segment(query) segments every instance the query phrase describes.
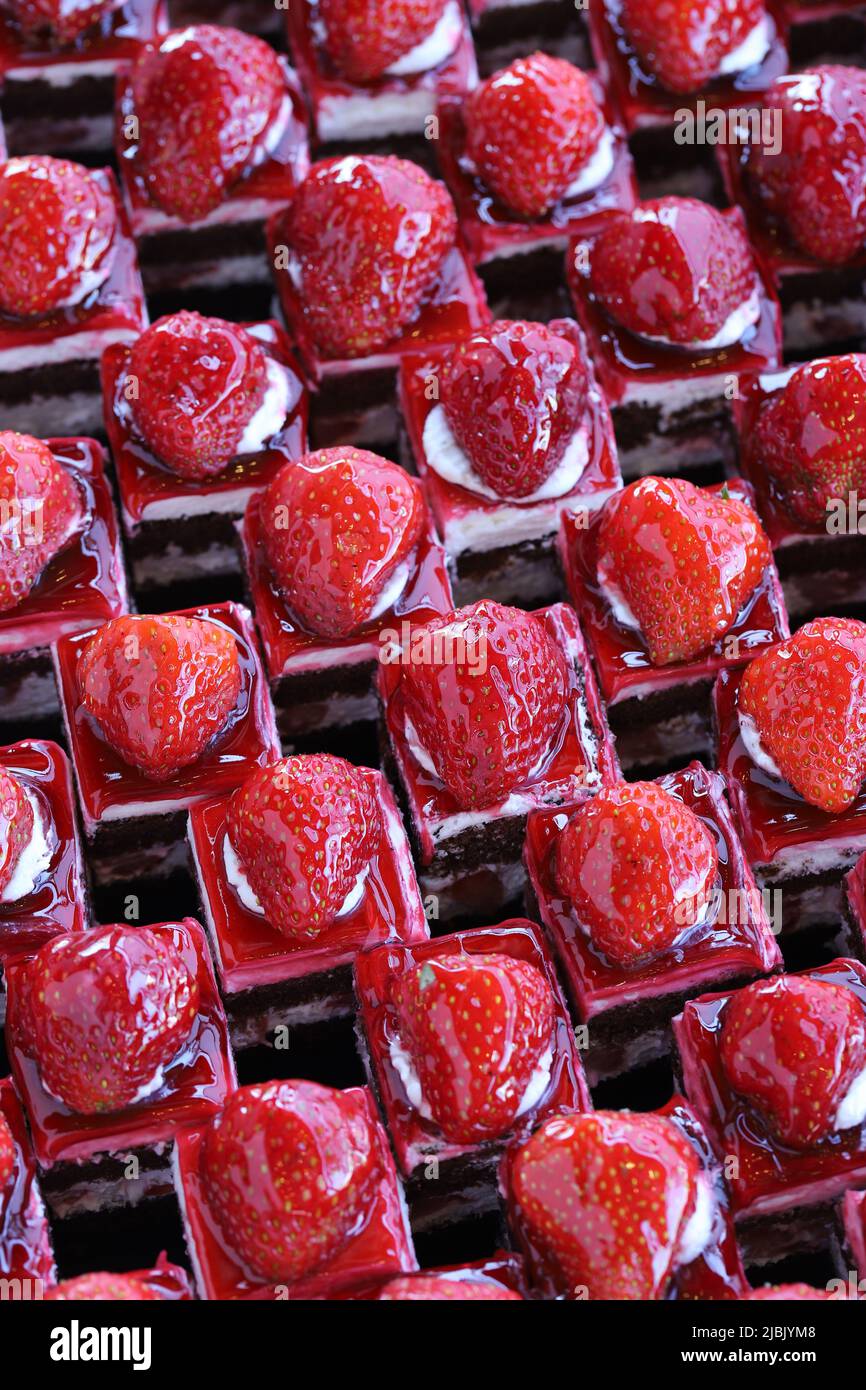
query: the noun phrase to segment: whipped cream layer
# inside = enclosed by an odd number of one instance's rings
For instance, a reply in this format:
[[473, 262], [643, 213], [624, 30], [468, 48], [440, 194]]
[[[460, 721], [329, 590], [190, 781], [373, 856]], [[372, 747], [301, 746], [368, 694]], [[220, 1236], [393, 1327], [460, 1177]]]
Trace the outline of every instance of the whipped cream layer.
[[718, 69], [719, 76], [740, 73], [761, 63], [765, 57], [775, 36], [775, 26], [769, 16], [765, 15], [756, 24], [740, 44], [723, 58]]
[[11, 878], [0, 896], [0, 902], [13, 903], [25, 898], [32, 893], [40, 877], [50, 866], [54, 852], [54, 847], [49, 840], [45, 815], [37, 797], [25, 788], [25, 794], [33, 813], [33, 829], [27, 845], [21, 850]]
[[[223, 860], [226, 876], [229, 882], [243, 906], [249, 911], [263, 918], [266, 914], [250, 883], [228, 834], [225, 834], [223, 845]], [[338, 919], [354, 911], [362, 899], [370, 866], [365, 866], [358, 875], [354, 884], [335, 916]]]
[[428, 414], [423, 433], [423, 447], [428, 464], [443, 480], [462, 487], [482, 497], [495, 501], [504, 501], [517, 505], [525, 505], [542, 500], [564, 496], [575, 488], [585, 470], [589, 456], [589, 431], [585, 424], [581, 425], [569, 441], [560, 461], [553, 472], [538, 489], [524, 497], [504, 499], [485, 483], [475, 470], [469, 457], [460, 446], [450, 426], [444, 406], [439, 404]]
[[427, 36], [393, 63], [385, 72], [385, 76], [396, 77], [413, 76], [437, 67], [452, 55], [460, 42], [463, 30], [462, 10], [457, 0], [449, 0], [439, 19]]
[[[392, 1064], [399, 1076], [411, 1105], [424, 1119], [435, 1123], [435, 1118], [425, 1095], [411, 1055], [398, 1038], [390, 1038], [389, 1043], [389, 1052]], [[537, 1106], [544, 1097], [550, 1085], [553, 1060], [553, 1049], [549, 1046], [542, 1055], [534, 1069], [514, 1115], [515, 1120]]]

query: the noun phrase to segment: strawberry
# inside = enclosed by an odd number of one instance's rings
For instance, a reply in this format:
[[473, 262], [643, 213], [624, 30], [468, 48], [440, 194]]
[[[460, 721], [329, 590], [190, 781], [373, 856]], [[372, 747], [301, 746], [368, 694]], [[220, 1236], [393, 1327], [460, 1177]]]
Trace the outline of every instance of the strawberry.
[[426, 504], [420, 484], [395, 463], [367, 451], [346, 446], [318, 451], [286, 464], [264, 492], [260, 508], [264, 548], [272, 574], [290, 609], [309, 631], [334, 639], [349, 636], [370, 621], [382, 594], [409, 559], [427, 524]]
[[480, 478], [497, 496], [521, 499], [537, 491], [555, 471], [582, 422], [587, 406], [588, 379], [579, 339], [567, 320], [549, 324], [502, 320], [482, 329], [457, 347], [448, 362], [441, 384], [442, 403], [450, 428]]
[[831, 1292], [826, 1289], [817, 1289], [804, 1283], [793, 1283], [773, 1286], [769, 1285], [751, 1292], [745, 1296], [746, 1301], [812, 1301], [837, 1300], [848, 1297], [844, 1292], [835, 1291]]
[[466, 152], [483, 180], [506, 206], [526, 218], [540, 218], [567, 192], [597, 148], [606, 124], [588, 75], [562, 59], [538, 52], [517, 60], [479, 85], [466, 99]]
[[730, 630], [759, 584], [772, 558], [770, 543], [754, 510], [747, 502], [699, 488], [686, 480], [646, 477], [628, 486], [607, 505], [599, 528], [597, 574], [603, 590], [627, 604], [646, 642], [652, 664], [659, 666], [691, 660]]
[[680, 93], [696, 92], [718, 74], [724, 59], [741, 45], [755, 27], [767, 18], [764, 0], [668, 0], [664, 3], [649, 4], [644, 0], [622, 0], [620, 19], [626, 38], [648, 72], [670, 91]]
[[658, 1115], [602, 1111], [549, 1119], [511, 1159], [511, 1187], [521, 1222], [533, 1244], [557, 1273], [557, 1281], [572, 1295], [594, 1299], [643, 1300], [663, 1298], [676, 1265], [684, 1231], [697, 1205], [700, 1168], [695, 1151], [671, 1121]]
[[588, 933], [595, 948], [616, 965], [628, 968], [667, 949], [701, 916], [717, 879], [718, 857], [714, 839], [702, 821], [683, 802], [653, 782], [636, 782], [602, 790], [597, 797], [575, 811], [559, 837], [556, 849], [556, 877], [559, 888], [575, 908], [581, 928]]
[[866, 244], [866, 200], [861, 196], [866, 176], [866, 73], [858, 68], [828, 65], [811, 69], [795, 77], [781, 78], [762, 95], [762, 104], [771, 117], [778, 114], [779, 128], [785, 132], [778, 149], [760, 143], [749, 147], [746, 168], [749, 187], [771, 217], [781, 224], [797, 247], [820, 262], [839, 265], [860, 254]]
[[121, 1110], [135, 1103], [142, 1091], [160, 1082], [162, 1069], [172, 1061], [187, 1040], [198, 1011], [199, 990], [179, 951], [167, 936], [147, 928], [116, 925], [54, 938], [42, 946], [11, 983], [9, 1006], [15, 1040], [36, 1062], [44, 1088], [78, 1114], [93, 1115]]
[[783, 778], [809, 803], [831, 814], [841, 814], [855, 801], [866, 776], [866, 624], [851, 619], [819, 618], [805, 625], [793, 637], [756, 657], [745, 670], [739, 692], [739, 714], [753, 720], [762, 746], [773, 759]]
[[99, 288], [107, 278], [114, 260], [118, 210], [111, 194], [88, 169], [71, 161], [42, 156], [12, 158], [0, 165], [0, 310], [13, 317], [45, 316], [65, 306], [76, 305]]
[[319, 0], [318, 14], [323, 30], [324, 46], [338, 73], [353, 82], [366, 82], [382, 76], [392, 65], [431, 35], [445, 12], [449, 0]]
[[633, 211], [610, 217], [591, 249], [589, 277], [591, 289], [609, 315], [633, 334], [687, 347], [713, 341], [720, 333], [731, 315], [750, 301], [756, 304], [757, 277], [752, 252], [740, 223], [696, 199], [670, 196], [644, 202]]
[[0, 1197], [11, 1184], [17, 1161], [17, 1148], [11, 1131], [3, 1113], [0, 1110]]
[[242, 680], [237, 644], [231, 632], [210, 621], [170, 614], [161, 616], [125, 616], [109, 621], [88, 641], [79, 658], [78, 679], [81, 702], [116, 752], [148, 777], [162, 782], [196, 760], [225, 726], [238, 701]]
[[537, 968], [527, 962], [499, 954], [463, 954], [426, 960], [396, 980], [394, 992], [401, 1044], [409, 1056], [427, 1107], [447, 1139], [455, 1144], [471, 1144], [502, 1137], [513, 1125], [539, 1069], [549, 1065], [554, 1036], [555, 1008], [551, 989]]
[[295, 290], [299, 313], [320, 350], [331, 358], [364, 356], [387, 345], [407, 329], [434, 287], [446, 257], [455, 244], [458, 220], [447, 189], [411, 162], [394, 157], [352, 156], [318, 162], [300, 187], [282, 222], [282, 232], [296, 266]]
[[220, 473], [238, 454], [246, 427], [263, 404], [268, 386], [268, 359], [261, 345], [240, 326], [218, 318], [207, 318], [185, 311], [158, 320], [141, 335], [129, 352], [126, 380], [136, 388], [129, 393], [129, 404], [136, 429], [154, 454], [182, 478], [200, 481]]
[[160, 1299], [160, 1295], [144, 1282], [131, 1275], [99, 1272], [87, 1274], [64, 1281], [47, 1291], [44, 1296], [46, 1300], [55, 1301], [152, 1301]]
[[819, 359], [798, 368], [783, 389], [764, 403], [747, 444], [755, 469], [765, 469], [776, 482], [786, 504], [797, 518], [811, 524], [826, 523], [829, 505], [852, 492], [866, 492], [866, 354], [854, 353], [838, 357]]
[[522, 1301], [519, 1294], [492, 1280], [484, 1278], [451, 1279], [435, 1275], [395, 1278], [384, 1286], [377, 1297], [381, 1301]]
[[49, 563], [66, 547], [85, 520], [84, 498], [72, 477], [44, 443], [30, 436], [0, 430], [0, 613], [16, 608], [28, 595]]
[[51, 41], [59, 46], [69, 46], [123, 4], [125, 0], [3, 0], [3, 7], [11, 11], [27, 42], [40, 45]]
[[266, 140], [287, 101], [286, 79], [276, 53], [265, 41], [232, 28], [203, 24], [168, 33], [157, 47], [146, 45], [133, 66], [130, 77], [135, 107], [140, 116], [137, 164], [151, 198], [165, 212], [191, 224], [213, 212], [266, 151]]
[[376, 797], [362, 772], [340, 757], [316, 754], [290, 757], [254, 771], [233, 795], [227, 811], [228, 838], [271, 925], [291, 939], [316, 938], [333, 923], [379, 845], [383, 827]]
[[724, 1008], [720, 1040], [720, 1057], [726, 1077], [737, 1094], [751, 1102], [781, 1142], [798, 1149], [808, 1149], [835, 1132], [837, 1109], [854, 1081], [866, 1067], [866, 1014], [855, 993], [843, 986], [808, 977], [783, 975], [758, 981], [734, 993]]
[[21, 854], [29, 843], [33, 833], [34, 823], [34, 813], [32, 804], [23, 787], [5, 768], [0, 768], [0, 895], [4, 892], [12, 879]]
[[270, 1282], [294, 1282], [334, 1258], [364, 1226], [382, 1176], [377, 1142], [362, 1091], [339, 1091], [308, 1081], [286, 1081], [243, 1087], [233, 1093], [220, 1116], [206, 1132], [201, 1154], [201, 1172], [207, 1199], [231, 1247], [256, 1278]]
[[407, 718], [439, 776], [462, 808], [488, 807], [525, 781], [546, 755], [565, 709], [568, 675], [565, 659], [540, 620], [528, 613], [486, 599], [416, 628], [413, 648], [426, 654], [427, 659], [404, 667], [400, 686]]

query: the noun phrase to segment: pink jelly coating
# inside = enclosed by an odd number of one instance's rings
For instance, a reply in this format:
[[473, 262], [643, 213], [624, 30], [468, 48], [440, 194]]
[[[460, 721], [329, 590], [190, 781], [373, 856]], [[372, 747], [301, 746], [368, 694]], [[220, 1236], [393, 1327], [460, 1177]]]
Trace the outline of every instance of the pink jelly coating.
[[0, 1195], [0, 1274], [2, 1278], [40, 1280], [47, 1286], [57, 1281], [48, 1222], [38, 1185], [36, 1165], [28, 1136], [23, 1111], [10, 1077], [0, 1081], [0, 1109], [12, 1134], [16, 1149], [15, 1169], [10, 1188]]

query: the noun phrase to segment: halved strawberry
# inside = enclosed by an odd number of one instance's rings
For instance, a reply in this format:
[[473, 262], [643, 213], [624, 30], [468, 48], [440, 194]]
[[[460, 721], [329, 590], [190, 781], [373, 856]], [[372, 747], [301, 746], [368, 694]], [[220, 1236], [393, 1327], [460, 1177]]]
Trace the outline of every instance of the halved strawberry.
[[747, 444], [755, 469], [765, 468], [777, 483], [786, 504], [795, 515], [810, 524], [827, 521], [828, 504], [857, 492], [866, 494], [866, 354], [854, 353], [837, 357], [817, 359], [798, 368], [782, 390], [764, 403]]
[[17, 1153], [16, 1145], [7, 1121], [4, 1115], [0, 1111], [0, 1197], [4, 1193], [11, 1182], [16, 1165]]
[[571, 1296], [624, 1300], [663, 1299], [676, 1266], [685, 1229], [697, 1206], [700, 1166], [694, 1149], [669, 1119], [657, 1115], [600, 1111], [548, 1119], [511, 1160], [511, 1185], [520, 1220], [534, 1245], [557, 1271], [558, 1279]]
[[747, 169], [750, 188], [799, 248], [822, 263], [841, 264], [860, 254], [866, 245], [866, 199], [862, 198], [866, 175], [866, 72], [859, 68], [828, 65], [810, 69], [797, 76], [781, 78], [762, 95], [762, 105], [770, 116], [777, 115], [784, 134], [777, 147], [758, 143], [749, 147]]
[[565, 659], [539, 619], [523, 611], [484, 600], [415, 629], [417, 639], [412, 647], [425, 657], [404, 667], [400, 687], [407, 719], [449, 791], [463, 808], [489, 806], [523, 783], [544, 758], [565, 709], [568, 676]]
[[724, 1009], [720, 1039], [720, 1056], [729, 1084], [739, 1095], [752, 1102], [779, 1140], [796, 1148], [810, 1148], [836, 1131], [836, 1114], [852, 1083], [866, 1067], [866, 1012], [855, 994], [843, 986], [803, 976], [781, 976], [756, 982], [734, 993]]
[[478, 86], [466, 101], [466, 152], [485, 182], [507, 206], [524, 217], [542, 217], [567, 191], [597, 148], [606, 124], [587, 74], [562, 59], [538, 52], [516, 61]]
[[22, 852], [29, 843], [33, 833], [34, 823], [33, 806], [21, 783], [4, 768], [0, 768], [0, 895], [4, 892], [13, 876]]
[[153, 1084], [186, 1042], [198, 1011], [199, 985], [170, 939], [148, 928], [117, 925], [54, 938], [41, 947], [16, 978], [9, 1000], [10, 1026], [19, 1046], [36, 1061], [44, 1087], [78, 1114], [97, 1114], [124, 1109], [135, 1102], [143, 1090]]
[[147, 45], [133, 65], [130, 78], [139, 122], [138, 166], [151, 198], [166, 212], [191, 223], [203, 218], [221, 204], [232, 187], [249, 171], [266, 150], [266, 139], [287, 100], [286, 80], [276, 53], [265, 41], [232, 28], [201, 24], [168, 33], [157, 46]]
[[392, 1280], [382, 1288], [378, 1296], [379, 1301], [522, 1301], [519, 1294], [492, 1280], [481, 1277], [454, 1279], [432, 1275], [421, 1275], [414, 1277], [405, 1277]]
[[469, 1145], [503, 1136], [511, 1128], [540, 1069], [549, 1069], [555, 1022], [554, 998], [547, 982], [535, 966], [504, 954], [466, 954], [428, 959], [397, 979], [394, 989], [401, 1045], [418, 1079], [424, 1102], [449, 1142]]
[[70, 161], [44, 156], [12, 158], [0, 165], [0, 310], [14, 317], [46, 316], [61, 307], [77, 304], [96, 290], [106, 280], [114, 260], [117, 211], [112, 196], [85, 167]]
[[201, 480], [219, 473], [237, 456], [244, 431], [264, 401], [268, 383], [267, 357], [261, 345], [238, 324], [185, 311], [158, 320], [141, 335], [129, 352], [126, 380], [135, 386], [127, 394], [135, 427], [156, 456], [182, 478]]
[[455, 244], [457, 225], [455, 209], [446, 188], [413, 163], [395, 157], [351, 156], [317, 163], [299, 189], [283, 221], [282, 234], [297, 260], [297, 292], [299, 309], [318, 348], [330, 357], [360, 357], [387, 345], [412, 323], [437, 281], [444, 259]]
[[427, 523], [426, 503], [419, 483], [393, 462], [364, 450], [346, 446], [318, 451], [286, 464], [266, 489], [261, 504], [263, 542], [271, 572], [293, 613], [308, 630], [332, 638], [346, 637], [368, 623], [384, 590], [411, 556]]
[[757, 656], [746, 668], [739, 691], [739, 713], [754, 721], [760, 742], [783, 776], [806, 801], [831, 814], [841, 814], [854, 802], [866, 777], [866, 624], [851, 619], [819, 618], [805, 625], [791, 638]]
[[78, 682], [83, 709], [93, 717], [108, 742], [123, 759], [154, 780], [164, 780], [196, 760], [226, 724], [237, 703], [241, 687], [241, 674], [237, 642], [230, 631], [209, 621], [171, 614], [160, 616], [123, 616], [102, 626], [79, 655]]
[[597, 797], [576, 810], [560, 835], [556, 849], [556, 883], [576, 910], [581, 928], [588, 932], [594, 946], [613, 963], [627, 968], [663, 951], [701, 917], [717, 878], [718, 858], [715, 841], [702, 821], [683, 802], [653, 782], [638, 782], [601, 790]]
[[338, 72], [353, 82], [369, 81], [383, 75], [390, 66], [426, 39], [433, 32], [450, 0], [319, 0], [318, 13], [323, 29], [324, 46]]
[[669, 91], [686, 93], [697, 91], [718, 74], [723, 60], [741, 45], [755, 27], [767, 18], [764, 0], [668, 0], [663, 4], [648, 3], [644, 0], [622, 0], [620, 18], [626, 37], [649, 73], [657, 78]]
[[51, 560], [64, 549], [81, 525], [85, 515], [84, 498], [73, 478], [44, 443], [30, 436], [3, 430], [0, 434], [0, 613], [14, 608], [26, 598]]
[[844, 1299], [848, 1296], [843, 1292], [815, 1288], [804, 1283], [794, 1283], [773, 1286], [769, 1285], [756, 1290], [752, 1290], [746, 1297], [746, 1301], [838, 1301], [840, 1297]]
[[744, 501], [698, 488], [687, 480], [646, 477], [628, 486], [608, 504], [599, 529], [597, 571], [601, 587], [627, 605], [637, 622], [655, 666], [691, 660], [730, 630], [761, 580], [772, 557], [771, 545], [753, 508]]
[[229, 840], [270, 924], [292, 939], [314, 938], [326, 930], [334, 921], [378, 847], [382, 831], [380, 810], [369, 784], [360, 771], [340, 757], [316, 754], [290, 757], [254, 771], [233, 795], [226, 814]]
[[3, 8], [11, 10], [14, 17], [29, 42], [37, 43], [54, 42], [61, 46], [70, 45], [106, 16], [121, 7], [125, 0], [4, 0]]
[[158, 1301], [161, 1296], [142, 1280], [129, 1275], [102, 1272], [87, 1274], [61, 1282], [47, 1291], [44, 1296], [49, 1301]]
[[207, 1199], [231, 1247], [256, 1278], [273, 1282], [294, 1282], [335, 1256], [364, 1225], [381, 1176], [378, 1149], [362, 1092], [336, 1090], [307, 1081], [286, 1081], [243, 1087], [233, 1093], [220, 1116], [206, 1132], [201, 1154], [201, 1172]]
[[611, 317], [635, 334], [679, 345], [699, 344], [716, 338], [732, 314], [752, 299], [757, 288], [756, 268], [749, 242], [739, 222], [697, 199], [670, 196], [644, 202], [630, 214], [620, 213], [609, 219], [592, 247], [589, 272], [591, 289]]
[[588, 373], [574, 325], [566, 321], [539, 323], [500, 320], [458, 345], [449, 360], [440, 385], [442, 402], [451, 430], [479, 477], [501, 497], [523, 498], [536, 491], [554, 473], [581, 423], [587, 406]]

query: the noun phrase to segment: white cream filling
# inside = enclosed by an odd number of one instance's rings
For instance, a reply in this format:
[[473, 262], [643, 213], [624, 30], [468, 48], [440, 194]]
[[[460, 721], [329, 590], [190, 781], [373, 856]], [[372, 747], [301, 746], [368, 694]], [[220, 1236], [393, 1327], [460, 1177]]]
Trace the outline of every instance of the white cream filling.
[[37, 798], [28, 789], [25, 794], [33, 813], [33, 828], [29, 841], [20, 854], [11, 879], [0, 896], [0, 900], [6, 903], [16, 902], [26, 897], [33, 891], [39, 878], [50, 866], [53, 855], [53, 851], [46, 835], [45, 819]]
[[766, 750], [762, 744], [756, 723], [752, 717], [739, 710], [738, 715], [740, 733], [743, 743], [752, 762], [771, 775], [782, 781], [786, 781], [776, 762]]
[[849, 1089], [839, 1105], [834, 1122], [834, 1130], [839, 1131], [861, 1126], [866, 1118], [866, 1067], [853, 1080]]
[[406, 588], [415, 565], [409, 560], [405, 560], [402, 564], [398, 565], [390, 579], [386, 583], [369, 615], [367, 621], [375, 620], [393, 608]]
[[640, 625], [636, 617], [619, 589], [610, 581], [603, 579], [600, 572], [598, 578], [601, 591], [616, 620], [623, 626], [640, 632]]
[[719, 75], [724, 75], [741, 72], [759, 64], [766, 55], [775, 34], [775, 28], [769, 16], [764, 15], [753, 28], [741, 43], [724, 57], [718, 69]]
[[241, 455], [258, 453], [283, 427], [291, 405], [292, 393], [289, 374], [283, 366], [272, 358], [267, 357], [267, 388], [262, 404], [247, 424], [238, 445], [237, 453]]
[[455, 51], [462, 35], [462, 12], [457, 0], [449, 0], [438, 21], [427, 37], [409, 50], [387, 69], [384, 75], [394, 77], [409, 76], [428, 71], [440, 65]]
[[[226, 876], [234, 891], [245, 908], [258, 916], [265, 917], [265, 912], [257, 896], [252, 888], [228, 834], [223, 839], [223, 859]], [[345, 916], [354, 911], [362, 899], [369, 870], [369, 865], [365, 865], [335, 916], [337, 918]]]
[[695, 1260], [708, 1245], [712, 1236], [715, 1216], [715, 1200], [709, 1179], [703, 1173], [698, 1176], [695, 1209], [685, 1226], [679, 1239], [676, 1263], [678, 1267], [686, 1265]]
[[101, 288], [110, 275], [116, 255], [117, 246], [115, 237], [115, 244], [108, 247], [103, 254], [99, 267], [82, 270], [78, 276], [74, 287], [69, 294], [58, 302], [60, 307], [74, 307], [80, 304], [90, 295]]
[[589, 157], [561, 196], [563, 199], [576, 197], [599, 186], [607, 180], [613, 170], [615, 158], [615, 144], [612, 131], [605, 123], [593, 153]]
[[[431, 1108], [426, 1098], [411, 1055], [397, 1037], [389, 1040], [389, 1052], [392, 1063], [399, 1076], [411, 1106], [425, 1119], [435, 1122]], [[513, 1118], [518, 1118], [538, 1105], [549, 1088], [553, 1061], [552, 1045], [545, 1050], [534, 1069]]]
[[662, 335], [642, 334], [638, 335], [646, 341], [658, 344], [669, 345], [681, 350], [715, 350], [741, 342], [747, 330], [757, 322], [761, 313], [761, 298], [759, 289], [756, 283], [751, 293], [741, 304], [734, 309], [718, 332], [711, 338], [683, 343], [675, 342]]
[[[428, 414], [423, 433], [423, 447], [429, 466], [444, 480], [494, 501], [503, 500], [499, 494], [485, 484], [476, 472], [469, 458], [459, 445], [452, 431], [443, 405], [439, 404]], [[527, 504], [568, 494], [575, 488], [585, 470], [589, 456], [589, 442], [588, 427], [584, 424], [574, 433], [557, 467], [538, 489], [524, 497], [507, 499], [515, 504]]]

